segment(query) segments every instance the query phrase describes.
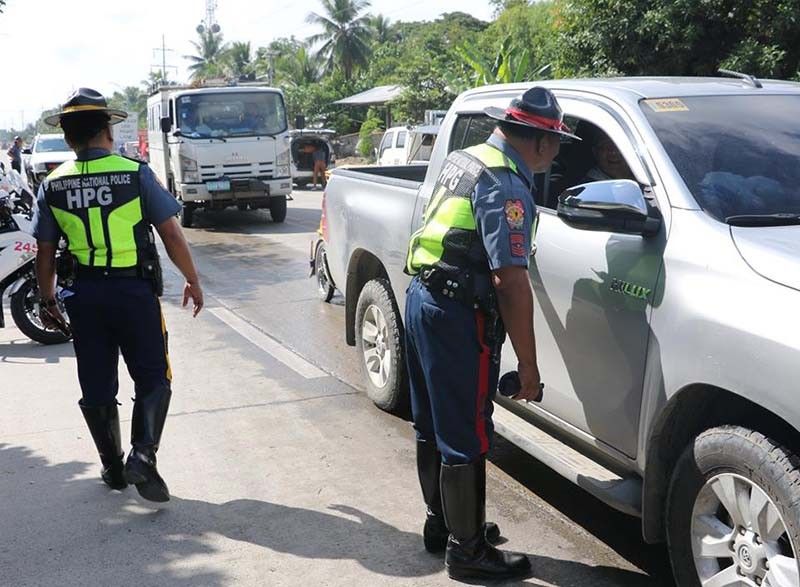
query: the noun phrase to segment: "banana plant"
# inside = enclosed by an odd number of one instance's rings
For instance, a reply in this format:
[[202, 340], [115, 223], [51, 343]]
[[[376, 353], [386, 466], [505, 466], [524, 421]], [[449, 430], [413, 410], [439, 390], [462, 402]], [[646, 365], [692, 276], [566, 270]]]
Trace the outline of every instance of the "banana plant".
[[535, 68], [532, 64], [530, 49], [517, 47], [509, 36], [503, 40], [499, 49], [492, 61], [487, 60], [474, 45], [461, 45], [454, 50], [462, 59], [465, 65], [471, 70], [467, 76], [473, 87], [494, 84], [523, 82], [549, 77], [552, 68], [550, 64]]

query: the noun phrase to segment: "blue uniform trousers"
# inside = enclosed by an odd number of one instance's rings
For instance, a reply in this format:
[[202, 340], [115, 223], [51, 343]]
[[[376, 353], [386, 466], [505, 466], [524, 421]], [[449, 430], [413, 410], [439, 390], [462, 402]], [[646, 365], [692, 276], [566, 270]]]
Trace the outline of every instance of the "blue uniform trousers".
[[64, 299], [70, 320], [84, 405], [97, 407], [115, 404], [118, 391], [118, 359], [121, 352], [134, 383], [136, 396], [146, 395], [158, 389], [171, 387], [171, 373], [168, 354], [168, 338], [158, 298], [155, 294], [151, 282], [137, 277], [92, 277], [78, 277], [70, 290], [72, 294]]
[[413, 419], [418, 438], [429, 441], [435, 441], [445, 464], [455, 465], [473, 462], [489, 450], [493, 434], [492, 411], [499, 374], [499, 365], [493, 362], [485, 336], [485, 320], [482, 312], [438, 293], [431, 292], [415, 277], [408, 288], [405, 313], [406, 352], [410, 384]]

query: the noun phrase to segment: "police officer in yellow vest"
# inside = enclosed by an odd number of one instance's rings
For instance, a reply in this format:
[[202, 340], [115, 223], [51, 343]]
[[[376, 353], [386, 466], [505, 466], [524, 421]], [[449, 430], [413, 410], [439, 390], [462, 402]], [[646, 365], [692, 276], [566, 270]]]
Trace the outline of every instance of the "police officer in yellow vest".
[[[156, 457], [171, 397], [171, 375], [166, 331], [160, 307], [161, 272], [151, 226], [156, 227], [171, 259], [185, 277], [183, 305], [192, 299], [195, 317], [203, 305], [203, 295], [189, 248], [175, 217], [180, 208], [174, 197], [157, 182], [148, 165], [110, 153], [113, 147], [112, 125], [126, 118], [127, 113], [109, 108], [101, 93], [82, 87], [67, 100], [60, 112], [45, 119], [49, 125], [62, 127], [66, 141], [75, 152], [78, 160], [66, 162], [53, 171], [40, 186], [34, 232], [38, 242], [36, 267], [41, 299], [40, 317], [47, 327], [64, 318], [59, 314], [55, 287], [57, 246], [62, 236], [67, 241], [71, 266], [66, 277], [72, 284], [60, 292], [70, 320], [82, 394], [79, 404], [102, 461], [102, 479], [110, 488], [120, 490], [133, 483], [144, 499], [160, 502], [170, 500], [167, 486], [156, 469]], [[119, 351], [136, 386], [131, 433], [132, 448], [124, 466], [117, 404]]]
[[488, 142], [448, 155], [425, 212], [423, 227], [411, 237], [406, 271], [415, 276], [408, 290], [405, 312], [407, 362], [411, 386], [412, 409], [417, 437], [417, 465], [427, 516], [423, 532], [425, 548], [431, 552], [444, 552], [448, 573], [453, 579], [477, 580], [507, 579], [530, 574], [530, 563], [526, 556], [500, 551], [490, 544], [501, 536], [497, 525], [485, 523], [485, 457], [492, 441], [492, 403], [499, 376], [500, 349], [507, 330], [518, 358], [521, 389], [514, 399], [536, 401], [541, 397], [533, 324], [533, 296], [527, 269], [536, 214], [533, 174], [546, 171], [559, 151], [561, 135], [578, 139], [569, 133], [554, 94], [542, 87], [534, 87], [512, 102], [507, 109], [487, 108], [485, 113], [499, 121]]

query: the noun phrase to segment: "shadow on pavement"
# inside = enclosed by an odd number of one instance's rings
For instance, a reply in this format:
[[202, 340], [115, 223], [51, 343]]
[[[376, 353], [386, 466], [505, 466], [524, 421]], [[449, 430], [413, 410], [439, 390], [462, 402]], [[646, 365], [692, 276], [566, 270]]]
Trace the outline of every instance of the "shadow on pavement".
[[199, 210], [194, 213], [193, 228], [215, 233], [282, 234], [292, 234], [312, 232], [318, 229], [321, 213], [320, 208], [297, 207], [290, 201], [286, 219], [284, 223], [273, 223], [268, 210], [242, 211], [234, 209], [228, 209], [220, 211], [211, 211]]
[[[420, 578], [442, 572], [443, 558], [424, 553], [420, 534], [402, 531], [355, 507], [337, 504], [320, 511], [250, 499], [238, 499], [219, 504], [173, 496], [172, 502], [157, 509], [139, 499], [132, 487], [121, 493], [108, 490], [98, 478], [84, 478], [100, 469], [96, 463], [72, 462], [52, 464], [26, 447], [0, 444], [0, 494], [4, 499], [0, 520], [6, 540], [0, 541], [0, 566], [7, 584], [107, 584], [122, 585], [219, 586], [244, 578], [225, 572], [231, 556], [212, 537], [216, 535], [309, 560], [353, 560], [369, 572], [387, 577]], [[531, 555], [536, 577], [517, 584], [537, 585], [537, 579], [556, 585], [593, 586], [606, 585], [635, 586], [650, 584], [638, 573]], [[303, 582], [302, 578], [273, 575], [281, 583]], [[269, 570], [280, 573], [280, 561], [274, 561]], [[230, 567], [233, 572], [242, 561]]]
[[42, 345], [21, 336], [13, 340], [0, 343], [0, 363], [18, 363], [22, 364], [39, 363], [56, 363], [60, 362], [61, 358], [70, 357], [74, 357], [74, 350], [71, 342], [53, 345]]
[[[644, 578], [640, 575], [629, 573], [628, 583], [621, 576], [614, 582], [616, 573], [626, 573], [617, 569], [606, 569], [597, 576], [613, 581], [609, 585], [641, 585], [666, 587], [674, 585], [667, 551], [663, 545], [649, 545], [644, 542], [641, 532], [641, 520], [616, 511], [565, 479], [514, 445], [498, 435], [490, 456], [491, 462], [568, 518], [609, 547], [636, 567], [647, 573], [650, 578]], [[554, 584], [585, 585], [582, 583], [563, 583], [541, 576]]]

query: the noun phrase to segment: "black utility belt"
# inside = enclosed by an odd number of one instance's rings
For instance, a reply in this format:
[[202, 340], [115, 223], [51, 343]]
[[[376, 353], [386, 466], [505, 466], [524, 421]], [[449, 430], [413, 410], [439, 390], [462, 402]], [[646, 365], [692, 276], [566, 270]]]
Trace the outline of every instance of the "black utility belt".
[[123, 268], [113, 267], [101, 267], [87, 266], [78, 264], [76, 268], [76, 275], [78, 278], [83, 277], [132, 277], [145, 278], [140, 267], [136, 266]]

